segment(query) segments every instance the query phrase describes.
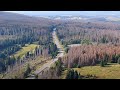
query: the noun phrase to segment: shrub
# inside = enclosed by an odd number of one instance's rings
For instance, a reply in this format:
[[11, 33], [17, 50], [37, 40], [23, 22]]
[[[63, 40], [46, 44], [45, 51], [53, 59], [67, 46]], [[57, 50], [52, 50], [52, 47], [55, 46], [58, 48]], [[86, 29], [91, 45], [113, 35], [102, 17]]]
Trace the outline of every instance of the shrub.
[[106, 66], [105, 65], [104, 61], [102, 60], [101, 59], [100, 66], [102, 67]]

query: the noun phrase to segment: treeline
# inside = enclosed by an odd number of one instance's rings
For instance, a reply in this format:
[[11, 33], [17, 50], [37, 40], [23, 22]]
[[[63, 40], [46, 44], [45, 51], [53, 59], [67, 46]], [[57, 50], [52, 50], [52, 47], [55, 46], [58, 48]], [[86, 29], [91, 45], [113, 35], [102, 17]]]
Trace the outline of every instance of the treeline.
[[8, 69], [8, 64], [12, 69], [14, 64], [19, 64], [19, 65], [23, 64], [26, 60], [30, 60], [31, 59], [32, 60], [36, 58], [36, 56], [40, 55], [44, 57], [45, 58], [49, 58], [51, 56], [53, 58], [55, 58], [58, 53], [58, 50], [56, 45], [52, 42], [51, 42], [47, 45], [43, 45], [39, 47], [36, 47], [34, 51], [35, 52], [31, 51], [26, 53], [23, 58], [19, 57], [14, 57], [14, 55], [12, 55], [23, 47], [19, 45], [12, 46], [7, 48], [2, 51], [1, 50], [0, 58], [1, 64], [0, 68], [1, 68], [0, 72], [5, 71], [6, 71], [7, 67]]
[[77, 67], [75, 68], [79, 67], [77, 68], [84, 66], [89, 66], [93, 65], [100, 64], [102, 60], [106, 65], [109, 61], [109, 63], [119, 63], [120, 57], [120, 46], [118, 45], [110, 45], [104, 44], [100, 44], [98, 45], [84, 45], [73, 47], [70, 48], [67, 55], [62, 58], [62, 61], [65, 66], [69, 68], [73, 68]]
[[[6, 47], [11, 46], [15, 44], [21, 44], [32, 43], [36, 41], [39, 41], [39, 44], [44, 44], [48, 42], [46, 41], [50, 41], [49, 38], [50, 40], [51, 28], [49, 27], [44, 28], [46, 27], [34, 26], [33, 25], [28, 27], [26, 26], [16, 27], [12, 26], [8, 28], [7, 27], [7, 25], [5, 26], [6, 28], [2, 28], [2, 30], [0, 27], [0, 36], [6, 36], [6, 38], [5, 37], [3, 41], [3, 38], [0, 42], [0, 49], [2, 49]], [[7, 37], [7, 36], [13, 36], [15, 37], [10, 39], [8, 38]]]
[[51, 44], [50, 42], [49, 46], [48, 50], [49, 48], [49, 54], [53, 57], [51, 58], [55, 58], [57, 56], [58, 52], [58, 50], [56, 44], [52, 43]]
[[1, 51], [0, 50], [1, 55], [0, 53], [0, 58], [4, 58], [3, 59], [8, 56], [16, 52], [21, 49], [21, 46], [19, 45], [15, 45], [13, 46], [7, 47], [7, 48]]
[[91, 44], [91, 42], [102, 43], [119, 44], [120, 44], [120, 24], [113, 23], [107, 22], [93, 22], [95, 23], [91, 22], [75, 22], [69, 21], [71, 22], [66, 22], [57, 26], [57, 32], [58, 36], [60, 39], [62, 43], [62, 44], [66, 45], [71, 44], [81, 44], [82, 41], [85, 40], [89, 41]]

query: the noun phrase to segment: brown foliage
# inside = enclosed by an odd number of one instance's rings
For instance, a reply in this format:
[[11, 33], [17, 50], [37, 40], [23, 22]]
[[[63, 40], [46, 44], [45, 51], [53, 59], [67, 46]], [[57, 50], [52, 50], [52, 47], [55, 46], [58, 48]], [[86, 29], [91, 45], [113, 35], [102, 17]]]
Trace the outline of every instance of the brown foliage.
[[[71, 22], [73, 21], [65, 23], [62, 25], [58, 26], [58, 35], [60, 39], [63, 39], [63, 41], [69, 43], [67, 44], [71, 44], [71, 41], [78, 40], [82, 40], [87, 39], [93, 42], [104, 43], [112, 43], [117, 44], [115, 43], [120, 43], [120, 25], [115, 23], [105, 22], [107, 23], [101, 22], [88, 22], [90, 23], [86, 22]], [[105, 41], [102, 40], [105, 39]]]
[[96, 64], [102, 60], [104, 60], [106, 54], [107, 56], [108, 54], [108, 62], [111, 62], [112, 60], [113, 55], [120, 55], [120, 46], [110, 45], [105, 44], [102, 44], [98, 45], [84, 45], [73, 47], [72, 46], [68, 52], [67, 56], [63, 57], [62, 60], [62, 61], [64, 64], [65, 65], [68, 67], [74, 67], [74, 64], [77, 64], [79, 66], [91, 65], [95, 65]]

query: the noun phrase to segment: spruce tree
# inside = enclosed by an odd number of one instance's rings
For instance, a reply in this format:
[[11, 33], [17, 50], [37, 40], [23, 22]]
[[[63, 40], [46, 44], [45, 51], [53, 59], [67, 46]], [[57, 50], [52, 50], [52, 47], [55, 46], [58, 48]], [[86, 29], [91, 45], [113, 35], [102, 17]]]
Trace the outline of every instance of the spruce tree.
[[102, 67], [106, 66], [105, 65], [103, 60], [101, 60], [100, 65]]
[[78, 79], [79, 75], [78, 77], [78, 72], [76, 70], [74, 73], [74, 79]]
[[27, 68], [25, 72], [24, 73], [24, 77], [26, 78], [31, 71], [30, 65], [28, 64], [27, 63]]
[[80, 73], [77, 73], [79, 72], [72, 70], [74, 69], [70, 69], [70, 71], [69, 69], [66, 77], [66, 79], [81, 79]]

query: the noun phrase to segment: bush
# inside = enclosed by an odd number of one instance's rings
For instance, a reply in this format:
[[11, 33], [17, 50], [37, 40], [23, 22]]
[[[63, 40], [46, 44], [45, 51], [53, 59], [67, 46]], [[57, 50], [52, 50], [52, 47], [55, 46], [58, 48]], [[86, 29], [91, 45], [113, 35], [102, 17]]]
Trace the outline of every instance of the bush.
[[92, 44], [90, 40], [84, 39], [86, 40], [82, 40], [81, 43], [82, 44], [88, 44], [86, 45]]
[[100, 66], [102, 67], [106, 66], [105, 65], [104, 61], [102, 60], [101, 59]]
[[65, 49], [66, 54], [67, 52], [68, 54], [69, 49], [67, 46]]
[[72, 70], [74, 69], [70, 69], [70, 71], [69, 69], [66, 77], [66, 79], [80, 79], [81, 77], [80, 73], [77, 73], [79, 72]]

